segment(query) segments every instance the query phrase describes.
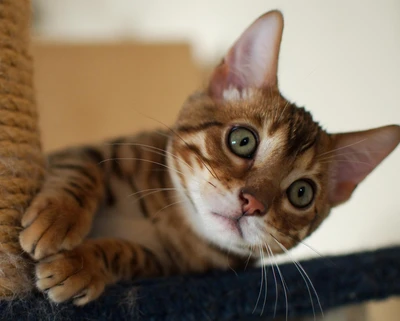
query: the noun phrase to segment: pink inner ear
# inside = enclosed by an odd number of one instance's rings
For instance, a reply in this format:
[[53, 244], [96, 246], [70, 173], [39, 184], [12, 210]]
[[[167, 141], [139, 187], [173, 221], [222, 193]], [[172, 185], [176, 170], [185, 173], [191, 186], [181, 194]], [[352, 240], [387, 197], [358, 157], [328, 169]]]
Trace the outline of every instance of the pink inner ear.
[[394, 125], [361, 132], [348, 133], [335, 135], [334, 139], [336, 142], [333, 151], [325, 156], [321, 155], [320, 159], [322, 163], [325, 158], [332, 162], [332, 171], [330, 197], [330, 201], [333, 206], [341, 203], [349, 199], [353, 191], [360, 182], [387, 156], [393, 151], [400, 141], [400, 126]]
[[258, 88], [276, 86], [277, 82], [277, 76], [278, 58], [283, 26], [283, 19], [281, 13], [277, 11], [271, 11], [262, 16], [253, 23], [241, 36], [230, 50], [220, 65], [215, 69], [210, 81], [209, 89], [211, 96], [222, 99], [224, 90], [229, 89], [236, 89], [240, 91], [245, 88]]

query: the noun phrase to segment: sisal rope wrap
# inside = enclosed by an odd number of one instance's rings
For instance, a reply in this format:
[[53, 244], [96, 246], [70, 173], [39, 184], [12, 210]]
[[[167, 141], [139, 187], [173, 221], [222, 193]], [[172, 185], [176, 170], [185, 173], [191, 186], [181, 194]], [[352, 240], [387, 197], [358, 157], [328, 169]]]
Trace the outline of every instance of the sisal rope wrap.
[[40, 187], [44, 174], [44, 163], [41, 148], [35, 99], [35, 93], [33, 87], [33, 68], [32, 59], [29, 53], [29, 40], [31, 9], [30, 0], [0, 0], [0, 299], [11, 298], [21, 295], [31, 290], [33, 284], [31, 275], [32, 265], [29, 259], [23, 253], [19, 245], [20, 220], [24, 211], [33, 197]]

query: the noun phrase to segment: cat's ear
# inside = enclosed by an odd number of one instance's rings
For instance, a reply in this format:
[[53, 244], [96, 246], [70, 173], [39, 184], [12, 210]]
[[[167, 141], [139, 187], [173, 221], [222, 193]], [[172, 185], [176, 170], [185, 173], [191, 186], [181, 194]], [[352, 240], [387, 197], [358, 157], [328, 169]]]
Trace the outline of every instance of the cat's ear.
[[[349, 199], [352, 193], [359, 183], [387, 156], [396, 148], [400, 141], [400, 126], [396, 125], [392, 125], [364, 131], [332, 135], [334, 143], [332, 151], [326, 153], [325, 160], [332, 163], [331, 170], [329, 200], [332, 206], [342, 203]], [[321, 155], [321, 162], [325, 157]]]
[[277, 87], [277, 77], [278, 59], [283, 27], [283, 15], [278, 11], [271, 11], [259, 17], [250, 27], [248, 27], [232, 47], [219, 66], [217, 66], [212, 75], [208, 89], [209, 94], [214, 98], [220, 99], [224, 99], [224, 91], [231, 90], [241, 93], [244, 89], [251, 88], [260, 88]]

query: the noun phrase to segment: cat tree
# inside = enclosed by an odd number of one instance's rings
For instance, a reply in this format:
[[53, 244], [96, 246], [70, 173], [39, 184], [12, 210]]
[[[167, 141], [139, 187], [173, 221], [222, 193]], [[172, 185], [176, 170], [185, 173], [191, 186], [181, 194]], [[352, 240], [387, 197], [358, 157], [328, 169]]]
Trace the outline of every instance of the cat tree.
[[[242, 271], [216, 272], [204, 275], [154, 279], [117, 284], [107, 289], [107, 293], [97, 301], [81, 308], [68, 304], [55, 305], [50, 303], [44, 295], [33, 291], [32, 263], [19, 247], [18, 239], [21, 215], [40, 186], [44, 175], [44, 164], [41, 152], [32, 75], [32, 61], [28, 52], [29, 42], [30, 4], [29, 0], [0, 0], [0, 289], [0, 320], [7, 320], [208, 320], [247, 320], [258, 319], [262, 313], [264, 320], [274, 316], [295, 316], [318, 313], [320, 308], [314, 295], [311, 303], [309, 290], [294, 264], [283, 264], [280, 268], [288, 287], [288, 311], [283, 284], [278, 280], [275, 284], [274, 271], [270, 268], [267, 273], [267, 293], [265, 297], [265, 283], [258, 300], [261, 277], [259, 268]], [[318, 292], [320, 302], [324, 310], [352, 303], [358, 303], [373, 299], [381, 299], [394, 295], [400, 295], [400, 246], [376, 251], [313, 260], [302, 263]]]
[[0, 0], [0, 298], [11, 298], [32, 290], [31, 264], [27, 256], [23, 255], [18, 240], [20, 229], [20, 220], [23, 213], [33, 196], [40, 187], [44, 172], [44, 164], [41, 151], [33, 82], [32, 60], [29, 53], [30, 2], [26, 0]]

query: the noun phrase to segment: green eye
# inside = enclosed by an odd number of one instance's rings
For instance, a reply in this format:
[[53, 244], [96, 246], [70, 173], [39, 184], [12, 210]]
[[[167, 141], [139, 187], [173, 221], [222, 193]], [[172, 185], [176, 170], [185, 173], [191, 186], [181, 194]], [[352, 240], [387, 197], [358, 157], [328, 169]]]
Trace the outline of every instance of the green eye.
[[228, 145], [231, 151], [235, 154], [240, 157], [247, 158], [251, 158], [253, 155], [257, 147], [257, 140], [255, 134], [250, 130], [246, 128], [242, 127], [235, 127], [230, 131], [228, 138]]
[[299, 208], [304, 208], [310, 205], [313, 200], [314, 196], [314, 191], [313, 187], [308, 181], [300, 179], [291, 184], [287, 191], [287, 195], [290, 202], [294, 207]]

